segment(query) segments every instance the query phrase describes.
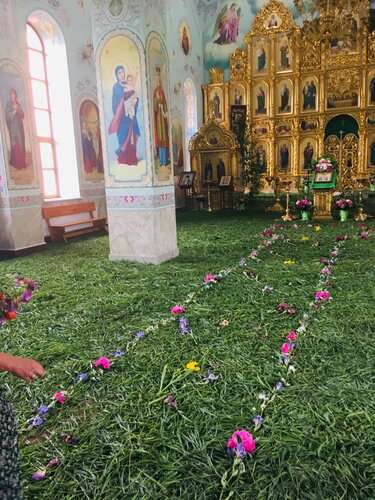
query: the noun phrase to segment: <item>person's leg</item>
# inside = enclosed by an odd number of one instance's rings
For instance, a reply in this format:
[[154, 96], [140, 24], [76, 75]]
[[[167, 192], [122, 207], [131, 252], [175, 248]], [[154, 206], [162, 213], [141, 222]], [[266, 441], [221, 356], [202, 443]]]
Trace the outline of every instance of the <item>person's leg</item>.
[[0, 396], [0, 500], [19, 500], [21, 497], [21, 492], [19, 466], [18, 438], [16, 422], [11, 408], [8, 402]]

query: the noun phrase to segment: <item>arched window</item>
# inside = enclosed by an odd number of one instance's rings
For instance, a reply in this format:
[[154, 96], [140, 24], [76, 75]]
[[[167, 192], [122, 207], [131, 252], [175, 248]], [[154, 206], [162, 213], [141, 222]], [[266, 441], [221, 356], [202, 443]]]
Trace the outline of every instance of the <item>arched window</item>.
[[187, 158], [187, 166], [190, 170], [190, 167], [189, 142], [192, 136], [196, 133], [198, 128], [197, 107], [197, 98], [195, 86], [193, 81], [189, 78], [184, 82], [185, 114], [185, 152], [186, 150], [185, 158]]
[[33, 109], [36, 128], [36, 136], [38, 148], [43, 193], [45, 199], [58, 198], [73, 198], [79, 196], [79, 183], [75, 143], [68, 70], [65, 43], [61, 30], [55, 21], [46, 13], [39, 11], [30, 15], [26, 28], [27, 47], [33, 103]]

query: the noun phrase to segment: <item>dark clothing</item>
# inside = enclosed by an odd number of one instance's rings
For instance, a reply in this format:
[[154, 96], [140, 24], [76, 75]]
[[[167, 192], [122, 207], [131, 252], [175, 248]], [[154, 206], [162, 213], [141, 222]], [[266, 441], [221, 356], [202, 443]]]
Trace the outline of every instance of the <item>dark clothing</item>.
[[16, 424], [12, 409], [7, 401], [0, 396], [0, 500], [19, 500], [21, 497], [21, 490], [19, 472], [19, 463], [18, 438]]

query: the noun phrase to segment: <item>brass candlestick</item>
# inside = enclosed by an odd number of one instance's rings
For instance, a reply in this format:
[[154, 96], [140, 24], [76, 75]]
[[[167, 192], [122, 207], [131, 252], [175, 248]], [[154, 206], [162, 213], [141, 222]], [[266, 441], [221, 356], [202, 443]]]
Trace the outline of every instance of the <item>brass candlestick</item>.
[[275, 176], [267, 176], [265, 179], [272, 189], [274, 190], [275, 202], [272, 206], [266, 208], [266, 212], [283, 212], [285, 208], [281, 205], [280, 200], [280, 186], [281, 180], [279, 177]]
[[286, 194], [286, 211], [284, 215], [282, 216], [282, 220], [285, 222], [292, 221], [295, 219], [294, 218], [290, 213], [289, 205], [290, 199], [290, 191], [292, 183], [292, 181], [287, 181], [284, 183]]
[[211, 201], [211, 197], [210, 182], [208, 182], [207, 190], [208, 206], [207, 210], [208, 212], [212, 212]]

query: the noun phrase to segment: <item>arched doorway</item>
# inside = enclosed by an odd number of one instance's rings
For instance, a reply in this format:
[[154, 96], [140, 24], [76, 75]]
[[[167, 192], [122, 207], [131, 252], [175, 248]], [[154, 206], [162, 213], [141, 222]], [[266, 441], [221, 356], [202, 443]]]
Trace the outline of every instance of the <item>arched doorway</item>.
[[327, 124], [325, 130], [325, 154], [335, 159], [339, 166], [338, 187], [345, 191], [352, 190], [355, 176], [358, 171], [358, 167], [359, 157], [358, 153], [359, 149], [358, 123], [351, 115], [338, 115], [331, 119]]

